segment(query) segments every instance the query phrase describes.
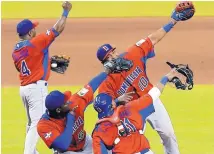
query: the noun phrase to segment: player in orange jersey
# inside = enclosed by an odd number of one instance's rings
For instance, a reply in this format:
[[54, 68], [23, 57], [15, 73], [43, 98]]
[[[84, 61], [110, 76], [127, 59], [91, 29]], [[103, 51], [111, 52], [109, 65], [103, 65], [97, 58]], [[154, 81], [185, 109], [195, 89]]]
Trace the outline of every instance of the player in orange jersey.
[[17, 24], [17, 32], [19, 36], [20, 40], [15, 46], [12, 56], [14, 63], [16, 68], [19, 73], [20, 83], [20, 94], [26, 110], [28, 120], [26, 132], [26, 136], [24, 150], [24, 154], [38, 154], [36, 147], [37, 142], [39, 138], [36, 128], [36, 126], [43, 113], [45, 112], [45, 98], [48, 92], [47, 86], [48, 86], [47, 82], [49, 78], [50, 72], [50, 66], [49, 53], [48, 49], [51, 44], [55, 39], [64, 30], [66, 22], [67, 17], [72, 6], [69, 2], [64, 2], [62, 5], [63, 10], [63, 14], [53, 27], [46, 32], [36, 35], [36, 30], [34, 29], [38, 26], [38, 22], [33, 22], [27, 19], [23, 20]]
[[[170, 21], [160, 29], [154, 32], [144, 39], [142, 39], [132, 46], [126, 50], [126, 52], [120, 55], [116, 52], [115, 48], [109, 44], [105, 44], [99, 47], [97, 53], [97, 57], [101, 62], [103, 64], [108, 61], [110, 61], [119, 57], [126, 59], [128, 61], [132, 61], [134, 65], [128, 72], [123, 72], [119, 74], [113, 74], [108, 77], [101, 85], [99, 89], [99, 93], [106, 93], [115, 99], [123, 94], [131, 91], [135, 91], [135, 95], [133, 96], [133, 100], [134, 100], [148, 93], [153, 86], [150, 82], [147, 76], [146, 71], [146, 61], [150, 58], [155, 56], [154, 50], [154, 46], [181, 20], [182, 15], [178, 15], [177, 12], [173, 11]], [[148, 121], [151, 125], [153, 129], [157, 131], [161, 138], [164, 148], [166, 154], [179, 154], [179, 150], [176, 138], [172, 124], [169, 116], [165, 108], [160, 99], [156, 99], [155, 103], [154, 101], [155, 112], [147, 118]]]
[[94, 108], [98, 113], [98, 117], [99, 119], [96, 125], [92, 135], [93, 141], [93, 146], [94, 154], [107, 154], [108, 150], [112, 150], [112, 153], [117, 154], [121, 153], [122, 154], [151, 154], [153, 153], [150, 149], [149, 143], [147, 139], [144, 135], [145, 125], [147, 117], [152, 114], [155, 110], [153, 104], [159, 97], [164, 88], [165, 84], [173, 78], [180, 74], [173, 69], [168, 74], [164, 76], [158, 84], [150, 89], [148, 93], [124, 105], [116, 105], [115, 101], [109, 94], [103, 93], [98, 94], [95, 99], [94, 104]]
[[[83, 154], [92, 154], [92, 140], [90, 136], [85, 134], [84, 125], [84, 112], [87, 107], [93, 100], [93, 95], [96, 90], [101, 83], [107, 78], [107, 74], [111, 73], [115, 70], [118, 72], [120, 64], [118, 65], [114, 64], [107, 68], [106, 68], [104, 72], [94, 78], [83, 88], [78, 92], [72, 95], [69, 91], [65, 92], [64, 94], [56, 90], [51, 92], [46, 98], [45, 103], [47, 111], [42, 117], [38, 124], [37, 129], [40, 136], [49, 148], [54, 149], [58, 153], [68, 154], [72, 154], [77, 152]], [[68, 112], [74, 110], [74, 114]]]

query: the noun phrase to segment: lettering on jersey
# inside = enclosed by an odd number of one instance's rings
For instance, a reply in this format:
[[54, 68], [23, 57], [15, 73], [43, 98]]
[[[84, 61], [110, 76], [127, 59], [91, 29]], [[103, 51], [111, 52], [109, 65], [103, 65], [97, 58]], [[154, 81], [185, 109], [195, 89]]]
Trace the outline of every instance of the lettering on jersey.
[[80, 96], [84, 96], [89, 90], [90, 89], [82, 88], [77, 94]]
[[45, 139], [47, 140], [52, 136], [52, 132], [47, 132], [49, 133], [44, 134]]
[[142, 39], [136, 43], [137, 46], [141, 46], [146, 40], [144, 39]]
[[122, 119], [126, 117], [131, 116], [131, 113], [129, 109], [127, 107], [127, 109], [121, 112], [120, 112], [119, 116], [121, 120]]
[[78, 130], [78, 128], [84, 124], [84, 122], [81, 116], [80, 115], [74, 123], [73, 129], [73, 133], [77, 132], [75, 131]]
[[26, 58], [29, 54], [27, 49], [24, 49], [18, 52], [13, 52], [12, 56], [14, 61], [16, 62], [20, 60], [21, 59], [22, 59]]
[[82, 141], [84, 138], [85, 137], [84, 132], [82, 129], [78, 134], [78, 141]]
[[138, 85], [142, 91], [148, 86], [148, 79], [144, 77], [141, 77], [139, 81]]
[[131, 123], [128, 118], [124, 118], [122, 122], [123, 122], [123, 123], [126, 128], [126, 131], [127, 129], [129, 133], [134, 132], [137, 130], [135, 126], [133, 126], [135, 125]]
[[135, 70], [129, 75], [127, 76], [125, 80], [122, 84], [120, 88], [117, 92], [118, 95], [123, 95], [128, 89], [135, 80], [137, 77], [138, 79], [138, 76], [144, 71], [139, 67], [137, 66]]

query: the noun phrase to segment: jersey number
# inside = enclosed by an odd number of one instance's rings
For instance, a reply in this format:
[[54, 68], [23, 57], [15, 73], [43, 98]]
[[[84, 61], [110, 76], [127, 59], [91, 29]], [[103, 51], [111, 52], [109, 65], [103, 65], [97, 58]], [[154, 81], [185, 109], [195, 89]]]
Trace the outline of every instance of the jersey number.
[[24, 59], [21, 63], [21, 72], [23, 76], [27, 75], [28, 77], [31, 73], [31, 72], [28, 68], [27, 64]]
[[141, 90], [143, 91], [148, 85], [148, 81], [145, 77], [141, 77], [138, 84]]

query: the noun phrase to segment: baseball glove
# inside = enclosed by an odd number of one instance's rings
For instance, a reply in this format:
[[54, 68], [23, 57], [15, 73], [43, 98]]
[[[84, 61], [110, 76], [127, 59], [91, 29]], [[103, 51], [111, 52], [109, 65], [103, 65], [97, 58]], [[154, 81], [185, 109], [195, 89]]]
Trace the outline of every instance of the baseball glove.
[[107, 71], [108, 70], [109, 73], [119, 73], [123, 71], [128, 71], [132, 68], [133, 64], [133, 62], [129, 60], [122, 58], [117, 58], [109, 61], [107, 61], [104, 63], [104, 67]]
[[193, 81], [193, 73], [191, 69], [190, 69], [188, 65], [180, 64], [176, 65], [169, 62], [165, 62], [172, 68], [175, 68], [177, 72], [181, 74], [182, 74], [185, 78], [186, 76], [185, 81], [182, 82], [180, 78], [176, 77], [172, 78], [172, 80], [168, 82], [172, 82], [174, 84], [177, 89], [186, 90], [190, 90], [192, 89], [194, 84]]
[[195, 8], [192, 2], [188, 1], [183, 1], [178, 4], [177, 5], [174, 11], [173, 12], [171, 17], [175, 20], [178, 21], [184, 21], [189, 19], [193, 17], [191, 16], [193, 16], [195, 12]]
[[55, 55], [53, 56], [52, 56], [50, 60], [51, 62], [51, 70], [58, 73], [63, 74], [64, 74], [66, 70], [69, 65], [70, 59], [70, 57], [64, 55], [60, 56], [62, 55]]

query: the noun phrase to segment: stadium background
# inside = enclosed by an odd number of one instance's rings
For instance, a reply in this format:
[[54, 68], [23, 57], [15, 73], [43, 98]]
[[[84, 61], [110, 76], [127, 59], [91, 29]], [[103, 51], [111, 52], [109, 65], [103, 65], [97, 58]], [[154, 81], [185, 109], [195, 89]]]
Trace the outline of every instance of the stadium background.
[[[165, 39], [158, 44], [156, 48], [156, 57], [148, 61], [148, 76], [154, 84], [170, 69], [163, 63], [167, 60], [176, 63], [188, 63], [193, 68], [195, 75], [195, 88], [191, 91], [177, 91], [168, 86], [161, 97], [171, 117], [179, 145], [181, 154], [214, 154], [214, 114], [213, 110], [214, 94], [213, 62], [214, 58], [213, 50], [214, 34], [214, 2], [194, 2], [196, 9], [195, 16], [189, 21], [183, 23], [179, 23], [168, 35]], [[69, 89], [73, 92], [76, 92], [94, 76], [101, 71], [101, 66], [95, 56], [96, 50], [99, 45], [107, 42], [116, 45], [119, 51], [123, 51], [127, 47], [156, 30], [166, 23], [173, 8], [177, 2], [72, 2], [73, 8], [70, 14], [66, 28], [62, 35], [54, 42], [50, 49], [51, 55], [63, 53], [71, 56], [71, 64], [65, 76], [52, 73], [49, 83], [49, 91], [54, 89], [65, 90]], [[21, 154], [23, 150], [25, 131], [26, 118], [24, 109], [19, 94], [19, 86], [18, 77], [12, 61], [11, 55], [14, 44], [19, 40], [16, 34], [16, 25], [20, 19], [27, 18], [38, 20], [40, 24], [38, 28], [38, 32], [44, 32], [53, 25], [60, 16], [62, 11], [61, 2], [2, 2], [2, 105], [2, 154]], [[150, 141], [152, 149], [155, 153], [161, 154], [163, 151], [160, 139], [155, 131], [154, 132], [148, 124], [147, 126], [146, 135]], [[85, 118], [86, 122], [85, 127], [88, 133], [91, 133], [96, 121], [96, 114], [91, 105], [87, 110]], [[47, 149], [41, 140], [38, 145], [38, 149], [41, 154], [51, 154], [51, 150]]]

